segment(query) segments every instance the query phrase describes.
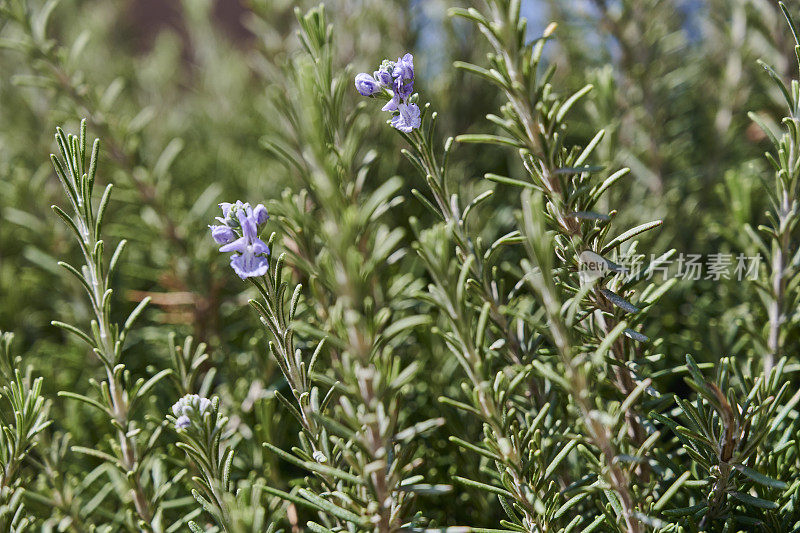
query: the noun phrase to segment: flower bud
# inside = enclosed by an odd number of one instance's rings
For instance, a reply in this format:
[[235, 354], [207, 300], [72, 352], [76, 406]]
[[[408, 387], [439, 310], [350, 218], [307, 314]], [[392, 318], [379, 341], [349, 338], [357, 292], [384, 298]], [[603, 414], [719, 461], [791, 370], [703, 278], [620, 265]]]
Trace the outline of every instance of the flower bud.
[[380, 91], [380, 84], [370, 75], [366, 73], [359, 73], [355, 79], [355, 85], [359, 93], [363, 96], [370, 96]]
[[262, 204], [257, 204], [253, 211], [254, 223], [255, 221], [256, 225], [260, 225], [266, 222], [269, 218], [269, 216], [266, 207]]
[[208, 227], [210, 227], [213, 239], [219, 244], [227, 244], [237, 239], [236, 235], [232, 229], [227, 226], [221, 225], [213, 225]]

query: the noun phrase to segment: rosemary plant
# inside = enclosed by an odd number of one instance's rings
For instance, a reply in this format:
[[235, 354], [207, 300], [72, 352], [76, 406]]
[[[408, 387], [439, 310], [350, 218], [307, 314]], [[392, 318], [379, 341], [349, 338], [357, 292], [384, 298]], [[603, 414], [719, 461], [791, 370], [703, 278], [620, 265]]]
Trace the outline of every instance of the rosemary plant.
[[79, 268], [65, 262], [58, 263], [79, 281], [87, 293], [94, 315], [88, 330], [60, 321], [53, 324], [76, 336], [88, 344], [102, 365], [105, 375], [103, 381], [92, 381], [95, 398], [69, 391], [59, 392], [60, 397], [81, 402], [100, 411], [115, 430], [116, 438], [109, 452], [94, 448], [74, 447], [75, 451], [93, 456], [117, 468], [125, 476], [128, 492], [120, 495], [132, 512], [126, 521], [128, 528], [152, 531], [163, 531], [158, 495], [163, 487], [158, 489], [144, 481], [151, 471], [151, 458], [161, 432], [161, 426], [149, 430], [133, 417], [137, 406], [147, 398], [149, 392], [158, 382], [169, 374], [169, 370], [162, 370], [146, 380], [142, 377], [134, 381], [122, 360], [126, 339], [137, 318], [150, 300], [145, 299], [133, 310], [122, 325], [112, 321], [110, 280], [125, 248], [126, 241], [119, 242], [110, 260], [106, 263], [101, 232], [113, 185], [107, 185], [97, 206], [93, 198], [100, 144], [98, 139], [93, 143], [88, 168], [86, 158], [86, 122], [82, 121], [79, 136], [67, 135], [59, 128], [56, 137], [61, 157], [51, 156], [54, 168], [67, 196], [72, 214], [54, 204], [53, 209], [72, 232], [79, 246], [85, 263]]
[[[766, 0], [331, 0], [317, 7], [293, 0], [157, 2], [145, 16], [141, 6], [90, 1], [0, 0], [0, 531], [95, 533], [478, 533], [800, 531], [798, 190], [800, 175], [800, 32], [797, 5]], [[43, 157], [55, 123], [78, 128], [75, 136], [56, 129], [57, 156]], [[97, 131], [108, 150], [88, 141], [87, 130]], [[48, 204], [64, 223], [50, 224]]]
[[2, 388], [0, 394], [5, 404], [0, 411], [0, 526], [3, 530], [16, 533], [31, 530], [32, 521], [25, 508], [24, 500], [25, 486], [32, 479], [30, 469], [26, 467], [26, 460], [39, 439], [39, 435], [50, 425], [46, 400], [42, 395], [42, 377], [32, 380], [29, 373], [23, 375], [19, 369], [20, 360], [12, 355], [11, 346], [14, 337], [12, 333], [0, 332], [0, 378], [2, 378]]
[[[527, 173], [525, 180], [488, 173], [486, 179], [508, 186], [541, 191], [549, 230], [556, 231], [555, 254], [564, 265], [553, 271], [558, 284], [577, 296], [572, 312], [578, 317], [572, 324], [585, 353], [601, 364], [620, 392], [624, 408], [625, 452], [616, 449], [607, 433], [595, 420], [588, 423], [593, 443], [607, 462], [601, 473], [610, 481], [619, 521], [630, 531], [641, 531], [628, 474], [614, 463], [620, 453], [628, 453], [638, 461], [637, 474], [646, 482], [649, 468], [642, 447], [649, 435], [636, 408], [637, 399], [650, 383], [632, 364], [643, 363], [645, 336], [635, 329], [644, 316], [640, 308], [629, 302], [639, 277], [618, 265], [635, 254], [635, 245], [622, 252], [621, 245], [661, 223], [648, 223], [611, 237], [611, 223], [616, 212], [605, 214], [591, 211], [604, 191], [628, 172], [627, 168], [598, 181], [592, 177], [602, 169], [587, 164], [603, 133], [596, 135], [585, 149], [564, 147], [565, 119], [572, 106], [591, 89], [586, 87], [564, 101], [554, 96], [549, 81], [553, 69], [541, 73], [540, 62], [544, 43], [552, 31], [533, 44], [525, 44], [526, 27], [517, 2], [488, 2], [487, 15], [475, 9], [451, 11], [476, 23], [492, 45], [491, 70], [464, 63], [457, 65], [496, 84], [509, 98], [500, 116], [488, 115], [505, 135], [473, 134], [458, 136], [460, 142], [493, 143], [517, 148]], [[541, 342], [541, 330], [535, 326], [541, 308], [520, 289], [533, 274], [528, 266], [502, 273], [502, 250], [524, 241], [518, 228], [485, 245], [480, 235], [470, 234], [469, 216], [491, 197], [492, 191], [482, 193], [462, 208], [457, 194], [448, 191], [447, 162], [454, 140], [445, 141], [443, 164], [436, 161], [432, 135], [436, 114], [431, 115], [427, 128], [422, 124], [407, 130], [392, 122], [413, 148], [408, 157], [423, 172], [434, 201], [415, 195], [445, 223], [458, 260], [458, 285], [449, 285], [446, 279], [455, 277], [437, 257], [437, 243], [444, 235], [419, 240], [419, 251], [435, 281], [424, 300], [439, 307], [451, 323], [443, 338], [466, 372], [475, 390], [465, 408], [478, 415], [487, 429], [486, 448], [467, 446], [498, 464], [496, 490], [513, 524], [526, 530], [539, 528], [580, 501], [579, 496], [566, 502], [563, 493], [547, 488], [547, 480], [579, 441], [549, 442], [548, 455], [536, 457], [542, 446], [535, 432], [544, 417], [556, 415], [543, 391], [557, 384], [567, 385], [586, 418], [595, 407], [585, 403], [589, 385], [585, 382], [568, 384], [541, 360], [552, 350]], [[642, 303], [649, 307], [669, 286], [651, 284]], [[542, 478], [528, 462], [555, 461]], [[499, 355], [507, 361], [494, 378], [486, 373]], [[557, 350], [572, 365], [572, 348], [565, 345]], [[476, 480], [462, 481], [492, 491], [492, 487]], [[522, 389], [519, 405], [513, 395], [516, 388]], [[593, 282], [604, 276], [608, 282], [587, 283], [586, 276]], [[392, 88], [392, 99], [401, 93], [398, 87]], [[615, 252], [616, 262], [604, 256]]]
[[[798, 180], [800, 176], [800, 161], [797, 156], [800, 151], [800, 131], [798, 131], [800, 106], [800, 83], [795, 77], [788, 88], [773, 68], [762, 62], [764, 67], [784, 97], [789, 112], [781, 121], [784, 130], [779, 137], [755, 115], [750, 115], [762, 128], [774, 146], [775, 153], [767, 153], [767, 158], [775, 174], [774, 185], [767, 188], [772, 209], [767, 213], [769, 225], [759, 226], [764, 238], [754, 235], [756, 247], [769, 253], [767, 284], [760, 287], [768, 315], [768, 325], [764, 341], [760, 342], [766, 373], [770, 371], [777, 360], [785, 354], [789, 335], [797, 335], [796, 318], [791, 311], [797, 298], [798, 263], [800, 259], [797, 252], [792, 249], [796, 239]], [[780, 4], [795, 40], [795, 49], [798, 69], [800, 69], [800, 55], [797, 51], [800, 44], [798, 29], [784, 4]]]
[[[293, 497], [270, 490], [294, 502], [319, 511], [319, 522], [308, 521], [309, 529], [321, 531], [357, 528], [384, 532], [397, 531], [417, 521], [411, 503], [416, 490], [433, 491], [434, 487], [418, 484], [422, 477], [411, 475], [416, 465], [412, 442], [418, 434], [438, 426], [439, 420], [428, 420], [404, 427], [400, 415], [401, 390], [414, 376], [417, 365], [402, 362], [401, 354], [408, 348], [410, 330], [426, 322], [426, 318], [407, 314], [409, 289], [415, 286], [409, 275], [395, 276], [393, 266], [404, 254], [398, 247], [403, 232], [389, 229], [378, 220], [399, 199], [393, 198], [400, 184], [396, 178], [370, 192], [364, 189], [372, 155], [359, 162], [359, 148], [365, 136], [363, 106], [351, 112], [344, 107], [349, 84], [347, 73], [337, 73], [333, 63], [332, 32], [322, 7], [297, 15], [301, 28], [299, 35], [306, 54], [292, 62], [292, 92], [299, 104], [277, 95], [276, 105], [288, 129], [265, 136], [264, 145], [295, 172], [304, 188], [298, 193], [285, 192], [283, 202], [274, 205], [289, 254], [272, 257], [274, 235], [267, 245], [258, 240], [255, 231], [267, 219], [263, 205], [223, 204], [222, 226], [211, 227], [218, 242], [231, 242], [220, 249], [237, 252], [230, 263], [240, 277], [250, 279], [264, 300], [251, 300], [271, 336], [270, 351], [289, 385], [295, 405], [276, 390], [275, 394], [301, 426], [300, 445], [291, 455], [266, 442], [267, 450], [315, 474]], [[305, 311], [307, 341], [319, 337], [308, 356], [293, 343], [302, 288], [297, 284], [288, 303], [289, 284], [282, 279], [285, 261], [298, 270], [309, 285], [315, 301]], [[321, 368], [323, 357], [329, 361], [327, 371]], [[226, 227], [233, 229], [233, 235], [224, 235]], [[322, 384], [328, 389], [323, 396], [319, 389]], [[264, 254], [249, 259], [247, 253]], [[237, 243], [251, 242], [246, 249]]]

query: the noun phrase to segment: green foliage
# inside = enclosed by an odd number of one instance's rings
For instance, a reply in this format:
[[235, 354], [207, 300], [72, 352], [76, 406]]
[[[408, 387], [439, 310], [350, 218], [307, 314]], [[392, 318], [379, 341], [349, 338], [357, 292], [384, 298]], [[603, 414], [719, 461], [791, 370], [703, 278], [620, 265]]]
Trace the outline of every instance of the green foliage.
[[[665, 0], [491, 0], [431, 2], [333, 0], [320, 5], [282, 0], [236, 3], [237, 24], [224, 28], [233, 3], [189, 0], [160, 7], [168, 25], [154, 28], [139, 6], [87, 1], [0, 0], [0, 327], [18, 334], [0, 333], [0, 530], [95, 532], [389, 532], [792, 531], [800, 529], [800, 462], [798, 182], [800, 169], [800, 44], [796, 5], [755, 0], [684, 2]], [[401, 130], [379, 109], [399, 87], [382, 86], [368, 99], [352, 87], [357, 71], [414, 51], [414, 91], [399, 98], [405, 112], [419, 107], [421, 123]], [[682, 266], [687, 254], [734, 259], [727, 273], [686, 277]], [[226, 262], [266, 273], [239, 279]], [[741, 276], [738, 256], [762, 258]], [[249, 201], [219, 216], [215, 203]]]
[[12, 358], [11, 349], [13, 334], [0, 332], [0, 348], [3, 358], [2, 387], [2, 399], [5, 403], [0, 420], [0, 525], [4, 530], [17, 533], [29, 530], [33, 522], [33, 517], [28, 516], [24, 504], [24, 484], [30, 482], [30, 473], [25, 470], [25, 461], [37, 443], [40, 435], [52, 423], [48, 418], [48, 408], [46, 400], [42, 395], [42, 377], [32, 381], [29, 374], [23, 375], [19, 369], [11, 370], [12, 364], [19, 361]]

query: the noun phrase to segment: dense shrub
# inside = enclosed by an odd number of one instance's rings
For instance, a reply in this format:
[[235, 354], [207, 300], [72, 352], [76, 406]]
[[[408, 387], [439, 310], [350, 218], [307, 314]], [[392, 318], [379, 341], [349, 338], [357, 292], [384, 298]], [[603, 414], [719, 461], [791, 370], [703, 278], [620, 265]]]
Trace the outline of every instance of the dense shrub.
[[0, 0], [0, 329], [0, 371], [0, 531], [576, 531], [800, 531], [799, 302], [800, 73], [797, 7], [764, 0], [503, 0], [467, 1], [333, 0], [319, 6], [285, 0], [150, 2]]

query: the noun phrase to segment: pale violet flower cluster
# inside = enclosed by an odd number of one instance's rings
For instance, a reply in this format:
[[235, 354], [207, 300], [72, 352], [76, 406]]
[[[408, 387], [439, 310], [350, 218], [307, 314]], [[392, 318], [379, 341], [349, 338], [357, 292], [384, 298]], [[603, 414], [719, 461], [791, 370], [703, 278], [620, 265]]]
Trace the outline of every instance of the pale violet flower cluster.
[[257, 277], [266, 274], [268, 270], [268, 256], [270, 252], [269, 248], [259, 237], [259, 227], [265, 223], [269, 217], [267, 210], [263, 204], [257, 204], [254, 208], [248, 203], [238, 201], [234, 203], [223, 202], [219, 205], [222, 210], [222, 217], [215, 217], [220, 225], [210, 225], [212, 237], [217, 243], [222, 245], [219, 252], [235, 252], [231, 257], [231, 266], [240, 278]]
[[408, 53], [394, 62], [384, 60], [377, 71], [371, 75], [367, 73], [360, 73], [355, 78], [355, 85], [359, 93], [364, 96], [372, 96], [385, 91], [391, 98], [382, 110], [392, 112], [394, 115], [391, 121], [391, 125], [402, 132], [409, 133], [421, 126], [421, 112], [418, 105], [409, 101], [413, 93], [414, 75], [413, 56]]
[[176, 402], [172, 407], [172, 412], [175, 418], [175, 429], [187, 429], [191, 424], [191, 415], [196, 414], [200, 417], [212, 408], [212, 402], [208, 399], [195, 394], [187, 394]]

